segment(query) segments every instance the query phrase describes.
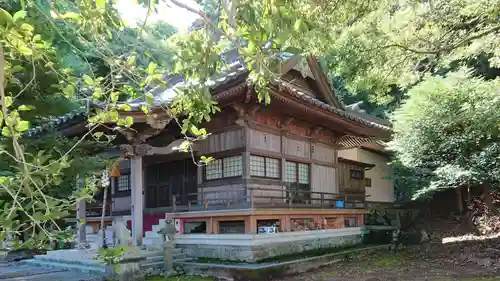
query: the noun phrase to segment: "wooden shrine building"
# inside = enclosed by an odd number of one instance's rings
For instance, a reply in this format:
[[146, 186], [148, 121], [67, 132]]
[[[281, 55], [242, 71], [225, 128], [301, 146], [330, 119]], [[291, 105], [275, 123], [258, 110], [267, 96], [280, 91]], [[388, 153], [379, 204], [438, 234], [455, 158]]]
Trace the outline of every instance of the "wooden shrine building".
[[[269, 81], [270, 104], [259, 103], [253, 88], [247, 81], [248, 72], [238, 56], [228, 62], [232, 69], [216, 78], [210, 91], [222, 110], [203, 126], [210, 134], [208, 138], [196, 144], [194, 156], [197, 161], [200, 156], [212, 156], [215, 160], [204, 166], [196, 165], [191, 154], [175, 152], [171, 149], [183, 139], [178, 126], [160, 107], [166, 103], [183, 80], [170, 81], [169, 88], [156, 94], [157, 109], [152, 110], [156, 114], [147, 116], [139, 110], [142, 100], [131, 103], [133, 111], [120, 113], [134, 118], [134, 129], [124, 133], [120, 146], [122, 156], [126, 154], [127, 160], [122, 160], [121, 175], [112, 194], [112, 204], [109, 219], [121, 217], [129, 222], [135, 244], [142, 245], [145, 232], [152, 231], [165, 214], [180, 220], [182, 233], [257, 233], [259, 226], [274, 225], [282, 232], [298, 231], [302, 229], [339, 228], [363, 225], [365, 193], [364, 188], [364, 172], [370, 165], [338, 158], [337, 152], [379, 139], [390, 138], [390, 128], [366, 119], [343, 106], [315, 58], [291, 57], [282, 64], [280, 78]], [[86, 129], [81, 122], [71, 122], [73, 116], [64, 121], [66, 134], [75, 135]]]

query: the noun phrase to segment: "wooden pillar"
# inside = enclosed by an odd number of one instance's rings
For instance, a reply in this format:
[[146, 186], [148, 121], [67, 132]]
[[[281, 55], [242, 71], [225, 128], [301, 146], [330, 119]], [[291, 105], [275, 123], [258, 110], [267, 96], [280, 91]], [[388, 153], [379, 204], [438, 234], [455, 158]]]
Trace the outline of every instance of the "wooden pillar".
[[357, 217], [357, 225], [359, 226], [363, 226], [364, 224], [364, 214], [359, 214]]
[[253, 200], [252, 202], [253, 196], [252, 198], [253, 191], [248, 185], [248, 181], [250, 178], [250, 152], [247, 151], [243, 153], [243, 179], [246, 197], [246, 203], [250, 203], [250, 207], [253, 207]]
[[131, 203], [132, 225], [132, 242], [134, 246], [142, 246], [143, 234], [143, 196], [144, 192], [143, 183], [143, 161], [142, 156], [134, 156], [131, 161]]
[[249, 228], [248, 232], [252, 234], [256, 234], [257, 232], [257, 221], [255, 217], [251, 215], [249, 217]]
[[206, 221], [207, 229], [207, 234], [214, 234], [214, 225], [213, 227], [214, 222], [213, 217], [211, 217]]

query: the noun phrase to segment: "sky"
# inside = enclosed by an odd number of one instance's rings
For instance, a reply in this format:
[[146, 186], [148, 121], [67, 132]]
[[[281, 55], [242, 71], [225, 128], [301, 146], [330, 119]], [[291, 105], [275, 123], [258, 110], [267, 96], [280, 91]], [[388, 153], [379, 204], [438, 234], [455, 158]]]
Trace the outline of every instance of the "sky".
[[[158, 21], [164, 21], [176, 27], [180, 30], [186, 30], [192, 22], [200, 16], [185, 9], [177, 7], [168, 0], [160, 0], [160, 3], [157, 8], [158, 13], [151, 14], [148, 19], [148, 23], [152, 23]], [[147, 7], [136, 4], [137, 0], [119, 0], [116, 6], [120, 14], [129, 26], [136, 26], [138, 21], [144, 21], [147, 14]], [[181, 0], [192, 7], [199, 7], [194, 0]]]

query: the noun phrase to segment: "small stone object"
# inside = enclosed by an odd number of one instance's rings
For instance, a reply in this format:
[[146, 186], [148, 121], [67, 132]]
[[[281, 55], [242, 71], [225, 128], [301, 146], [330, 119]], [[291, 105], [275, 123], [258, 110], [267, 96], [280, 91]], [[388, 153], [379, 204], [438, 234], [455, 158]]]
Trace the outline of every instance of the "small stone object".
[[121, 220], [117, 220], [115, 225], [114, 226], [114, 230], [116, 239], [116, 243], [119, 245], [131, 245], [132, 243], [132, 236], [130, 231], [127, 227], [124, 220], [120, 219]]
[[391, 246], [392, 250], [396, 250], [400, 248], [401, 248], [400, 231], [399, 229], [392, 232], [392, 244]]
[[421, 231], [421, 238], [420, 243], [424, 243], [429, 241], [430, 239], [427, 233], [423, 228]]
[[161, 233], [163, 235], [164, 239], [164, 241], [173, 241], [174, 239], [174, 237], [177, 231], [176, 230], [174, 222], [172, 219], [166, 219], [164, 228], [163, 228], [158, 232]]

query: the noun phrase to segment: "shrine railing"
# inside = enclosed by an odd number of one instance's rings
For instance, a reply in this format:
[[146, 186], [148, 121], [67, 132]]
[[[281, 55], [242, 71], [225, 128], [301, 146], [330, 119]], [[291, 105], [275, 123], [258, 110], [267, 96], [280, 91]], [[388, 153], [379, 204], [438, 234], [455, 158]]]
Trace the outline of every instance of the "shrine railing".
[[277, 188], [241, 188], [221, 189], [213, 191], [207, 190], [201, 192], [188, 194], [188, 204], [181, 204], [180, 196], [173, 196], [172, 205], [172, 211], [218, 210], [223, 209], [256, 208], [309, 208], [332, 209], [365, 209], [366, 194], [352, 193], [337, 193], [319, 192], [307, 190], [291, 189], [285, 187]]

